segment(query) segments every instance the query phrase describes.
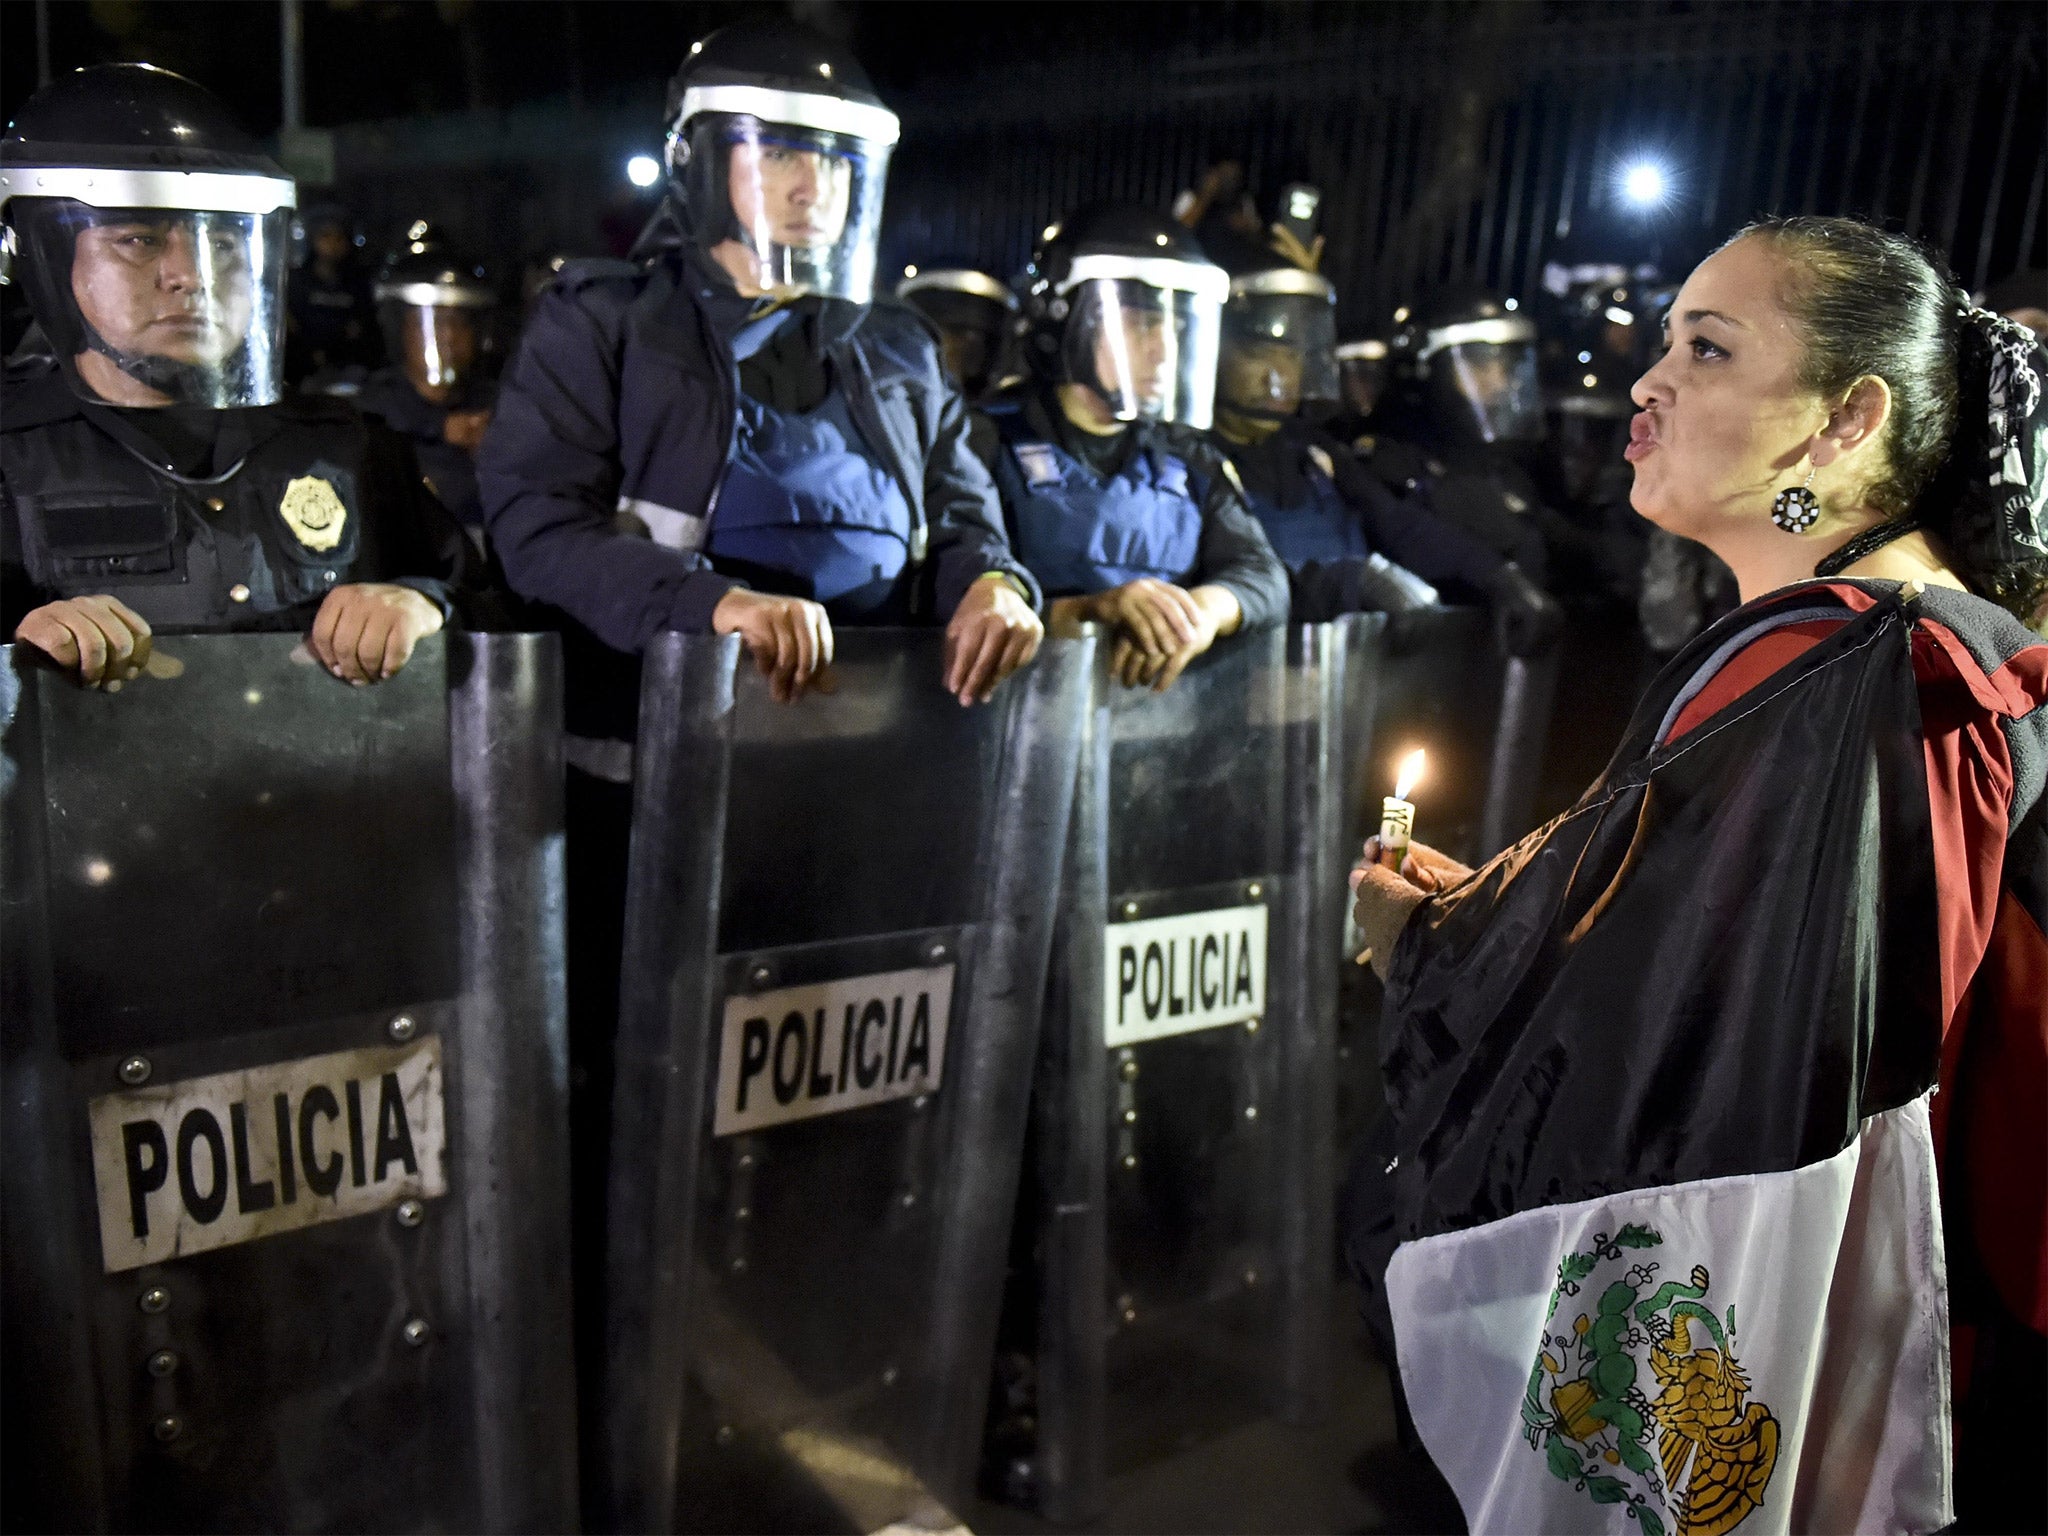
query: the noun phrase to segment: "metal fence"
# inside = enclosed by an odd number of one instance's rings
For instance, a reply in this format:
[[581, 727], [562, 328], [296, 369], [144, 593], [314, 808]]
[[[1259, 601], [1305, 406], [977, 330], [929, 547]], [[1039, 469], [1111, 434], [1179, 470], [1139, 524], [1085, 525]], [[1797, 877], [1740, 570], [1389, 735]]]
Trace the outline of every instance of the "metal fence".
[[[1945, 253], [1972, 288], [2041, 259], [2044, 8], [2029, 4], [1514, 4], [1332, 7], [1272, 38], [1217, 47], [1197, 36], [1149, 54], [1143, 49], [975, 72], [901, 101], [906, 131], [891, 177], [886, 255], [896, 263], [968, 256], [1007, 273], [1023, 263], [1035, 232], [1074, 207], [1099, 197], [1165, 204], [1216, 161], [1237, 159], [1267, 208], [1289, 180], [1324, 188], [1327, 258], [1348, 322], [1363, 323], [1443, 283], [1475, 282], [1526, 295], [1550, 262], [1649, 261], [1677, 273], [1744, 221], [1766, 213], [1856, 213], [1910, 232]], [[1618, 172], [1640, 156], [1668, 167], [1674, 197], [1661, 210], [1634, 210], [1617, 193]]]

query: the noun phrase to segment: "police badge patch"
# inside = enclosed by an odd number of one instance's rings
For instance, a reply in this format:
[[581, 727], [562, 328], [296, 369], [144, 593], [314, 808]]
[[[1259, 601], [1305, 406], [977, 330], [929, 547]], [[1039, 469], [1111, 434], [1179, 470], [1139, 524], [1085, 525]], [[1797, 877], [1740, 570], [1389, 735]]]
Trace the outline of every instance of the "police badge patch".
[[331, 482], [317, 476], [294, 478], [288, 483], [279, 506], [279, 513], [298, 541], [308, 549], [325, 552], [336, 547], [342, 538], [348, 515], [347, 508]]

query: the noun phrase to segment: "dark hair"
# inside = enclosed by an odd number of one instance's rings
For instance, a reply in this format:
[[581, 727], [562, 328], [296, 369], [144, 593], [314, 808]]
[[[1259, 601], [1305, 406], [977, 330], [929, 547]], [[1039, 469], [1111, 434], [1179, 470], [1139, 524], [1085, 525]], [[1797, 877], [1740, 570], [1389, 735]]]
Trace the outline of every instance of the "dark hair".
[[1868, 501], [1888, 519], [1918, 517], [1943, 544], [1960, 577], [1977, 593], [2026, 618], [2048, 591], [2048, 561], [2022, 556], [1972, 535], [1984, 523], [1982, 475], [1966, 471], [1983, 463], [1989, 445], [1989, 339], [1966, 318], [1970, 306], [1940, 257], [1899, 236], [1852, 219], [1804, 216], [1759, 220], [1731, 239], [1762, 238], [1786, 259], [1783, 297], [1804, 342], [1801, 384], [1824, 396], [1839, 396], [1866, 375], [1884, 379], [1892, 402], [1883, 442], [1884, 470], [1867, 491]]

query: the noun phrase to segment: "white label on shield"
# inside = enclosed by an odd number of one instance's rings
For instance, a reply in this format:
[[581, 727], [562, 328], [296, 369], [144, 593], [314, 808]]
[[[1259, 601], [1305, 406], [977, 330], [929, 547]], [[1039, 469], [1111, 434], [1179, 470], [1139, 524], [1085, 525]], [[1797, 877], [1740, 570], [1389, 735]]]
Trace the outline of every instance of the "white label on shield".
[[1114, 1047], [1219, 1026], [1242, 1023], [1265, 1013], [1267, 968], [1267, 906], [1260, 903], [1108, 925], [1105, 932], [1104, 979], [1105, 1044]]
[[724, 1014], [714, 1135], [725, 1136], [932, 1091], [941, 1082], [955, 967], [950, 964], [845, 979], [728, 998]]
[[88, 1105], [104, 1270], [113, 1273], [389, 1207], [406, 1198], [432, 1198], [446, 1193], [445, 1120], [440, 1041], [432, 1036], [409, 1046], [357, 1050], [103, 1095]]

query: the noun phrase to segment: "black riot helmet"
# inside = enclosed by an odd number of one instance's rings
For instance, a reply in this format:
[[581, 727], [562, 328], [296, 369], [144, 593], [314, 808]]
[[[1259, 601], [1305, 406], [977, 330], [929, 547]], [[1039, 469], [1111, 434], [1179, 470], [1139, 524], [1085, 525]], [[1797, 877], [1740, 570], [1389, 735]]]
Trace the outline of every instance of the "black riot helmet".
[[1538, 366], [1536, 325], [1514, 299], [1479, 293], [1451, 294], [1413, 313], [1397, 312], [1398, 329], [1390, 346], [1399, 373], [1423, 394], [1432, 410], [1447, 421], [1461, 422], [1487, 443], [1532, 441], [1543, 437], [1544, 423]]
[[482, 265], [451, 245], [427, 220], [415, 221], [379, 269], [373, 292], [389, 356], [400, 361], [416, 387], [447, 388], [462, 383], [475, 372], [491, 342], [487, 321], [499, 298]]
[[943, 263], [936, 265], [906, 267], [895, 297], [915, 308], [940, 331], [947, 369], [970, 400], [979, 398], [996, 382], [1011, 321], [1020, 309], [1015, 294], [999, 279], [966, 263]]
[[704, 250], [745, 260], [762, 291], [808, 293], [866, 304], [872, 295], [888, 160], [899, 133], [898, 118], [881, 103], [857, 60], [843, 47], [811, 29], [786, 21], [731, 24], [694, 44], [668, 85], [666, 156], [671, 206], [691, 240]]
[[[217, 408], [273, 404], [282, 393], [285, 282], [295, 184], [231, 118], [218, 100], [190, 80], [144, 63], [85, 67], [41, 89], [25, 104], [0, 141], [0, 204], [8, 279], [18, 282], [73, 387], [96, 399], [112, 388], [124, 404], [191, 404]], [[99, 373], [104, 390], [94, 390], [86, 374]]]
[[1247, 270], [1233, 272], [1223, 314], [1218, 386], [1219, 406], [1251, 421], [1278, 422], [1294, 416], [1304, 405], [1334, 403], [1338, 397], [1334, 288], [1325, 277], [1276, 257]]
[[1082, 384], [1095, 391], [1118, 421], [1164, 420], [1206, 431], [1211, 423], [1222, 305], [1229, 288], [1228, 274], [1207, 259], [1191, 233], [1167, 214], [1139, 205], [1105, 204], [1085, 208], [1043, 232], [1023, 281], [1021, 328], [1032, 372], [1046, 382]]

